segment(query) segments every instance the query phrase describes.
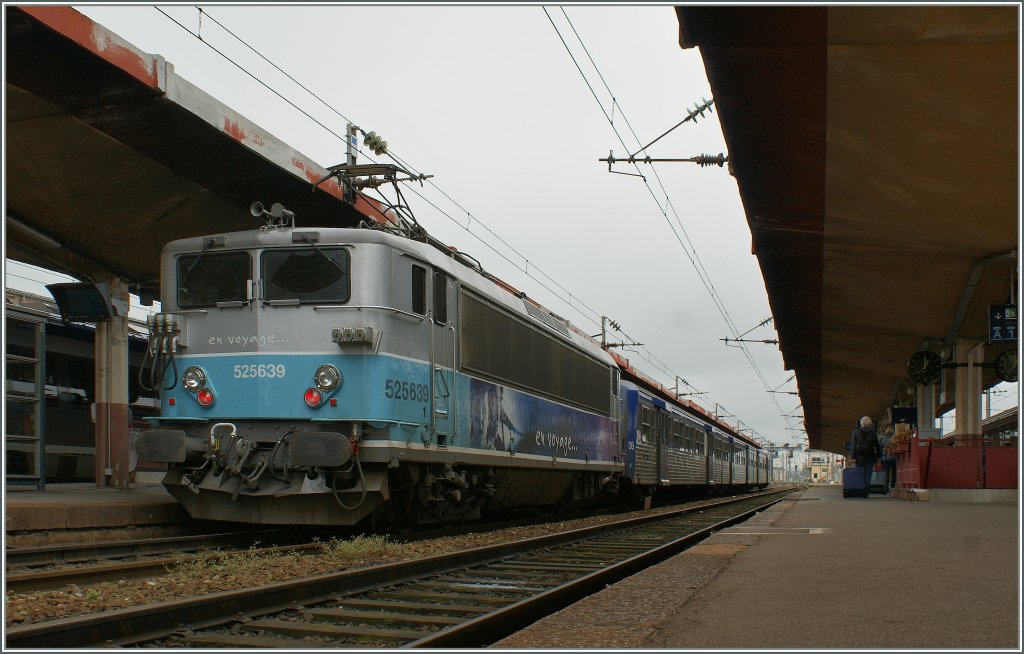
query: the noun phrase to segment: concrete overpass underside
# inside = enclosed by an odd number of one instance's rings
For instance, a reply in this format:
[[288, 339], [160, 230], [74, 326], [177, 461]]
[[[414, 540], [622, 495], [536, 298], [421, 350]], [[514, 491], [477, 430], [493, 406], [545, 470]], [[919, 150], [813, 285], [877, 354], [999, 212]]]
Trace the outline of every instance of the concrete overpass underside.
[[[354, 205], [344, 202], [342, 189], [334, 178], [313, 189], [312, 183], [325, 177], [327, 170], [174, 73], [172, 65], [159, 56], [143, 52], [68, 6], [5, 7], [5, 255], [9, 258], [68, 273], [88, 282], [107, 281], [112, 298], [127, 303], [129, 292], [159, 300], [159, 253], [167, 241], [203, 234], [253, 228], [257, 223], [248, 211], [252, 202], [282, 203], [295, 214], [298, 225], [352, 226], [378, 211], [360, 197]], [[129, 480], [127, 317], [122, 315], [96, 325], [95, 426], [97, 484], [126, 488]]]
[[158, 55], [146, 54], [69, 7], [6, 7], [6, 256], [89, 279], [112, 276], [126, 280], [133, 291], [157, 291], [159, 254], [166, 241], [216, 231], [250, 228], [256, 224], [247, 207], [253, 202], [282, 202], [301, 219], [315, 217], [317, 224], [354, 225], [363, 215], [341, 200], [341, 191], [334, 179], [311, 193], [311, 182], [327, 174], [323, 168], [174, 73], [173, 66]]
[[[1017, 273], [1019, 210], [1019, 122], [1018, 7], [972, 6], [677, 7], [681, 46], [700, 47], [752, 235], [752, 247], [763, 273], [786, 367], [796, 372], [810, 447], [841, 453], [859, 415], [883, 416], [894, 401], [949, 409], [961, 371], [944, 370], [942, 387], [914, 388], [907, 378], [907, 360], [920, 348], [949, 352], [952, 344], [962, 350], [987, 339], [989, 305], [1009, 303]], [[983, 388], [997, 382], [992, 367], [981, 368]], [[1012, 344], [983, 348], [987, 363]]]

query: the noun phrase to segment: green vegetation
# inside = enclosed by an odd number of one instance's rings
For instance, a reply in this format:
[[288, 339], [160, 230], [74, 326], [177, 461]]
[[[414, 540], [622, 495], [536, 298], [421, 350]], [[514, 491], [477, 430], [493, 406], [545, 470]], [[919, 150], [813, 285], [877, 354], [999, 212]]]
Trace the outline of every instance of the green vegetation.
[[402, 545], [388, 540], [387, 536], [375, 535], [369, 536], [359, 535], [352, 538], [340, 540], [334, 537], [325, 542], [314, 540], [316, 554], [304, 554], [298, 550], [284, 552], [257, 549], [258, 543], [251, 546], [248, 550], [235, 552], [205, 551], [194, 554], [179, 554], [174, 556], [174, 562], [167, 570], [169, 574], [180, 577], [198, 579], [213, 576], [249, 575], [265, 570], [268, 563], [277, 563], [305, 556], [318, 556], [331, 566], [347, 565], [364, 562], [368, 559], [379, 561], [399, 556]]
[[350, 539], [340, 540], [333, 538], [326, 542], [316, 542], [322, 555], [334, 560], [343, 560], [360, 559], [367, 556], [388, 557], [398, 554], [401, 550], [401, 545], [389, 540], [387, 536], [379, 535], [364, 536], [360, 534]]
[[282, 558], [283, 554], [277, 551], [267, 551], [258, 549], [258, 543], [254, 543], [248, 550], [236, 552], [224, 552], [217, 550], [200, 552], [196, 554], [177, 554], [173, 556], [174, 561], [168, 572], [172, 574], [187, 577], [206, 577], [212, 574], [222, 574], [226, 575], [251, 573], [261, 569], [269, 561]]

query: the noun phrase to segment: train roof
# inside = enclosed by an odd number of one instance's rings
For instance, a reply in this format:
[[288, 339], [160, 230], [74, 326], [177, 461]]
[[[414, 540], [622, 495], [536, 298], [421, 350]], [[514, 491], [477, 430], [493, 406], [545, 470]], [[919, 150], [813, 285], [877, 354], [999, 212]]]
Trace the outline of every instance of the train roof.
[[386, 245], [406, 253], [452, 275], [466, 288], [522, 319], [531, 318], [530, 324], [577, 347], [609, 367], [617, 365], [611, 355], [596, 341], [573, 327], [569, 321], [548, 310], [521, 291], [488, 273], [470, 257], [429, 237], [423, 241], [371, 228], [282, 227], [213, 234], [170, 241], [163, 249], [164, 255], [202, 251], [212, 237], [217, 248], [238, 249], [287, 247], [303, 244], [300, 235], [304, 234], [320, 246], [339, 244], [351, 245], [368, 244]]
[[[25, 291], [16, 290], [7, 288], [5, 292], [5, 310], [30, 314], [45, 320], [48, 332], [91, 341], [96, 327], [95, 323], [87, 322], [75, 322], [63, 320], [56, 303], [53, 299]], [[144, 321], [134, 318], [128, 318], [128, 336], [133, 347], [140, 342], [145, 343], [148, 332], [148, 326]]]
[[691, 402], [674, 398], [669, 390], [649, 379], [644, 377], [629, 365], [628, 361], [613, 353], [613, 357], [618, 361], [624, 361], [627, 368], [621, 368], [623, 373], [623, 384], [634, 388], [677, 412], [702, 424], [709, 424], [730, 437], [740, 441], [756, 449], [761, 449], [761, 445], [738, 433], [731, 427], [722, 421], [717, 419], [701, 407]]
[[665, 387], [633, 367], [628, 359], [603, 348], [597, 340], [563, 318], [547, 309], [519, 290], [485, 271], [475, 259], [423, 233], [420, 240], [378, 228], [281, 227], [215, 234], [176, 240], [165, 244], [163, 255], [179, 252], [193, 252], [201, 250], [211, 237], [222, 241], [219, 245], [227, 249], [242, 248], [285, 247], [296, 243], [297, 234], [305, 233], [312, 239], [315, 232], [318, 244], [358, 244], [363, 243], [384, 244], [409, 253], [436, 267], [447, 270], [466, 287], [524, 319], [528, 314], [532, 319], [532, 325], [571, 343], [603, 363], [619, 369], [623, 380], [628, 380], [686, 414], [715, 426], [723, 432], [756, 448], [762, 446], [714, 416], [704, 408], [688, 400], [679, 399]]

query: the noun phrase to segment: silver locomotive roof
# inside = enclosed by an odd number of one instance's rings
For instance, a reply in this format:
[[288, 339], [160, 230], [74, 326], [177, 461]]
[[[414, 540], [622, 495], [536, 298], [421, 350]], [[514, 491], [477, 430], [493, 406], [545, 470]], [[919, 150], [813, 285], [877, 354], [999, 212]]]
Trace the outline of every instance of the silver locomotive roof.
[[532, 317], [531, 323], [570, 342], [607, 365], [616, 367], [615, 360], [594, 341], [571, 329], [568, 322], [542, 307], [535, 306], [523, 292], [518, 296], [476, 270], [455, 259], [463, 254], [453, 249], [449, 255], [430, 244], [375, 229], [320, 227], [278, 227], [270, 229], [258, 229], [207, 235], [171, 241], [163, 247], [162, 257], [198, 252], [206, 248], [217, 251], [263, 249], [287, 247], [308, 247], [309, 240], [318, 246], [347, 245], [355, 246], [367, 244], [387, 246], [407, 254], [451, 275], [467, 288], [522, 318]]

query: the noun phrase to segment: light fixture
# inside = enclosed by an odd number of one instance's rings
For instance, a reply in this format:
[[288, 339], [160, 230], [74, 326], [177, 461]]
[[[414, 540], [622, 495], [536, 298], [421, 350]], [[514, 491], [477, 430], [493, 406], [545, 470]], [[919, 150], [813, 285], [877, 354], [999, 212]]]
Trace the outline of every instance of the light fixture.
[[337, 368], [329, 364], [323, 364], [315, 371], [314, 380], [317, 386], [323, 393], [329, 393], [339, 386], [341, 381], [340, 374]]

